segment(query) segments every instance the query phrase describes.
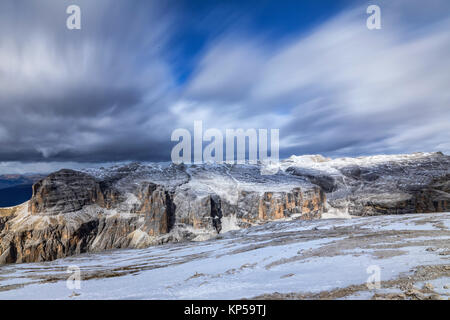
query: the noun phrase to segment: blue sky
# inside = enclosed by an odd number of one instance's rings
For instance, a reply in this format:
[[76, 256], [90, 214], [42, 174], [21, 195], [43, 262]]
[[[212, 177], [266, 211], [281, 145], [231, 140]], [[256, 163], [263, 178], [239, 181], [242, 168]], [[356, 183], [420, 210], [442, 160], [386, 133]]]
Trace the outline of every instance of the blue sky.
[[181, 23], [174, 35], [170, 45], [177, 47], [177, 54], [174, 58], [173, 63], [174, 71], [180, 84], [185, 82], [195, 65], [195, 60], [210, 41], [233, 29], [244, 31], [250, 34], [263, 34], [268, 40], [276, 42], [286, 37], [303, 33], [332, 17], [352, 5], [356, 1], [344, 0], [303, 1], [295, 0], [287, 0], [280, 2], [267, 0], [227, 1], [212, 1], [192, 0], [190, 1], [177, 1], [178, 10], [183, 12], [181, 16]]
[[[178, 128], [192, 129], [194, 120], [202, 120], [206, 128], [255, 128], [280, 129], [280, 156], [285, 157], [295, 154], [321, 154], [333, 157], [435, 151], [450, 153], [450, 97], [448, 91], [450, 80], [450, 4], [447, 0], [309, 1], [273, 1], [267, 0], [227, 1], [156, 1], [4, 0], [0, 7], [0, 172], [50, 171], [62, 167], [76, 167], [120, 161], [168, 161], [174, 143], [170, 141], [171, 132]], [[82, 30], [66, 29], [66, 7], [71, 4], [79, 4], [82, 14]], [[382, 30], [368, 30], [366, 8], [371, 3], [381, 7]]]

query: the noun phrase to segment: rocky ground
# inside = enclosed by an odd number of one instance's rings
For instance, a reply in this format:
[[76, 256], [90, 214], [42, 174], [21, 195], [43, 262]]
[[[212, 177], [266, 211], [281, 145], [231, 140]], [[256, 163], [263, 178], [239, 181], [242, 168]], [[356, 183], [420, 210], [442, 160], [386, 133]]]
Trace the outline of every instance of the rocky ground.
[[[361, 217], [355, 217], [351, 219], [327, 219], [308, 221], [295, 220], [270, 222], [257, 226], [216, 235], [212, 240], [172, 243], [141, 249], [129, 249], [83, 254], [49, 262], [0, 265], [0, 299], [246, 299], [250, 298], [269, 299], [449, 299], [450, 292], [450, 213], [436, 213]], [[78, 290], [67, 286], [67, 280], [74, 268], [80, 268], [81, 286]], [[366, 282], [378, 268], [380, 277], [380, 287], [369, 288]]]
[[0, 209], [0, 264], [48, 261], [86, 252], [100, 252], [106, 250], [122, 248], [142, 248], [158, 244], [206, 239], [233, 229], [245, 228], [275, 220], [295, 219], [308, 220], [339, 214], [345, 216], [366, 216], [450, 211], [450, 157], [441, 153], [416, 153], [418, 154], [330, 159], [319, 156], [294, 156], [281, 162], [274, 168], [260, 164], [247, 165], [205, 164], [201, 165], [145, 164], [134, 163], [122, 166], [79, 171], [63, 170], [54, 173], [33, 185], [33, 196], [29, 202], [17, 207]]

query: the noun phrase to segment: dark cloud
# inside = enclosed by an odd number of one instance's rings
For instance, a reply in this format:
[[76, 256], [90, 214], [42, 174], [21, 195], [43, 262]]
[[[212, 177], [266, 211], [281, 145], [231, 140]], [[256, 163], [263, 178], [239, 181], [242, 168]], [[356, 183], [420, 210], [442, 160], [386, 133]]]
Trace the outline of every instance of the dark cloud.
[[[170, 137], [172, 131], [180, 127], [192, 129], [193, 120], [203, 120], [205, 128], [280, 128], [281, 156], [310, 153], [338, 156], [421, 151], [450, 151], [449, 69], [450, 25], [447, 1], [381, 1], [383, 30], [369, 31], [365, 26], [365, 6], [353, 7], [299, 34], [292, 31], [275, 39], [271, 29], [246, 30], [252, 12], [241, 13], [237, 4], [202, 7], [203, 19], [191, 6], [179, 1], [40, 1], [36, 0], [22, 1], [5, 0], [0, 5], [0, 162], [53, 162], [90, 163], [133, 160], [148, 161], [169, 160], [172, 144]], [[82, 9], [82, 30], [67, 31], [65, 9], [70, 4], [78, 4]], [[198, 40], [197, 52], [188, 59], [186, 50]], [[182, 68], [185, 60], [190, 67], [189, 73]], [[201, 41], [191, 35], [207, 34]], [[1, 164], [5, 171], [11, 169], [11, 164]], [[177, 78], [184, 73], [188, 74], [186, 79]], [[178, 44], [184, 36], [190, 39]]]
[[[0, 6], [0, 49], [0, 113], [0, 161], [82, 161], [86, 162], [115, 161], [134, 159], [161, 159], [163, 150], [167, 152], [171, 129], [159, 123], [159, 116], [171, 102], [173, 80], [164, 55], [171, 30], [175, 25], [175, 10], [169, 10], [168, 5], [157, 2], [65, 1], [3, 1]], [[78, 4], [82, 9], [82, 30], [71, 31], [66, 28], [66, 7], [70, 4]], [[168, 117], [160, 117], [166, 121]]]

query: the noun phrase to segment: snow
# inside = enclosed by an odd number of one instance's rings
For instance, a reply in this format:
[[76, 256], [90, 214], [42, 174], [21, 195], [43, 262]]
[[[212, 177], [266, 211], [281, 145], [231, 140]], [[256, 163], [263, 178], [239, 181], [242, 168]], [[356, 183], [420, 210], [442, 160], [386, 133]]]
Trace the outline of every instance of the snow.
[[340, 174], [338, 169], [352, 165], [369, 167], [392, 162], [404, 162], [412, 163], [418, 160], [434, 157], [435, 153], [428, 153], [418, 152], [420, 153], [385, 155], [380, 155], [351, 158], [347, 157], [331, 159], [332, 158], [326, 158], [320, 155], [310, 155], [296, 156], [294, 155], [283, 161], [281, 161], [281, 168], [285, 170], [287, 167], [291, 166], [317, 169], [332, 174]]
[[[450, 241], [449, 232], [433, 237], [440, 229], [434, 225], [440, 222], [448, 222], [450, 214], [416, 214], [399, 216], [383, 216], [364, 218], [319, 220], [315, 221], [288, 221], [272, 222], [242, 230], [233, 230], [233, 221], [229, 222], [231, 231], [206, 241], [178, 243], [133, 250], [117, 250], [96, 254], [85, 254], [45, 263], [0, 266], [0, 299], [232, 299], [249, 298], [266, 293], [281, 292], [319, 292], [356, 284], [364, 284], [369, 276], [367, 266], [376, 265], [381, 268], [381, 281], [393, 279], [417, 266], [448, 263], [438, 252], [424, 250], [429, 246], [421, 242], [427, 239]], [[368, 242], [350, 248], [352, 233], [345, 230], [355, 230], [355, 234], [379, 234], [380, 230], [395, 231], [416, 230], [422, 233], [417, 237], [392, 237], [386, 243], [399, 247], [382, 249], [386, 252], [393, 250], [394, 254], [378, 258], [370, 236]], [[74, 265], [81, 269], [81, 275], [91, 279], [81, 281], [81, 290], [66, 288], [67, 268]], [[340, 242], [343, 247], [338, 253], [333, 251]], [[142, 234], [136, 232], [134, 241], [140, 241]], [[363, 299], [369, 294], [362, 292], [357, 295]], [[44, 281], [49, 277], [60, 280], [53, 282]], [[348, 228], [338, 234], [332, 233], [343, 228]], [[424, 236], [422, 232], [429, 232], [431, 236]], [[74, 291], [80, 296], [71, 296]], [[445, 282], [449, 279], [435, 280]]]
[[[345, 187], [327, 195], [327, 199], [343, 199], [338, 209], [328, 204], [322, 220], [308, 221], [295, 220], [295, 215], [284, 221], [271, 222], [246, 229], [239, 229], [236, 216], [222, 217], [222, 234], [185, 227], [196, 236], [193, 241], [131, 250], [118, 250], [69, 257], [51, 262], [0, 266], [0, 299], [231, 299], [250, 298], [267, 293], [320, 292], [348, 286], [364, 284], [368, 277], [367, 267], [373, 265], [381, 267], [382, 281], [396, 278], [418, 266], [448, 263], [448, 256], [440, 255], [450, 242], [450, 218], [449, 213], [388, 216], [356, 217], [350, 215], [345, 197], [348, 182], [340, 170], [353, 165], [368, 168], [382, 164], [388, 166], [395, 163], [408, 163], [413, 167], [418, 160], [430, 161], [437, 154], [418, 153], [410, 155], [383, 155], [366, 157], [330, 159], [317, 155], [291, 157], [278, 163], [279, 172], [272, 175], [261, 175], [262, 165], [240, 165], [212, 164], [179, 166], [168, 163], [123, 164], [106, 168], [83, 170], [96, 178], [111, 181], [127, 197], [119, 211], [102, 209], [103, 214], [111, 217], [116, 215], [131, 216], [130, 210], [139, 202], [132, 188], [148, 181], [187, 192], [177, 193], [177, 197], [192, 196], [202, 197], [214, 193], [231, 203], [236, 204], [240, 190], [264, 193], [268, 191], [286, 192], [299, 187], [312, 187], [305, 178], [288, 174], [286, 169], [293, 167], [339, 177]], [[45, 227], [60, 216], [31, 216], [24, 204], [12, 222], [13, 226], [24, 228], [36, 228]], [[68, 266], [78, 266], [84, 279], [79, 290], [68, 289], [66, 283]], [[64, 219], [76, 223], [98, 214], [100, 207], [87, 205], [83, 210], [64, 215]], [[132, 245], [143, 248], [149, 245], [154, 239], [138, 228], [130, 236]], [[374, 291], [357, 292], [350, 298], [370, 298]], [[384, 176], [381, 183], [396, 184], [395, 177]], [[449, 278], [433, 279], [440, 287]], [[428, 250], [430, 243], [435, 244], [435, 250]], [[378, 293], [389, 293], [388, 288]]]
[[348, 200], [346, 206], [344, 206], [344, 209], [335, 208], [331, 206], [327, 203], [326, 206], [326, 212], [322, 213], [321, 219], [350, 219], [353, 217], [349, 214], [348, 209]]

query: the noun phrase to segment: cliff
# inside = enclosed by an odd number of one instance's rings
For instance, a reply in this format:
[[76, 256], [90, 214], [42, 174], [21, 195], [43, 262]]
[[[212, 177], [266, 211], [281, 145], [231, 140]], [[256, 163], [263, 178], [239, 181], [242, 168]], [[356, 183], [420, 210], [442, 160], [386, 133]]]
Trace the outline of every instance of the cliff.
[[34, 184], [32, 199], [26, 204], [8, 209], [0, 209], [0, 263], [47, 261], [75, 254], [119, 248], [140, 248], [161, 243], [204, 239], [232, 229], [243, 228], [273, 220], [284, 219], [318, 219], [326, 212], [339, 211], [362, 216], [371, 215], [450, 211], [450, 157], [440, 153], [422, 154], [331, 159], [318, 156], [292, 157], [280, 163], [279, 173], [272, 175], [260, 175], [261, 165], [226, 165], [206, 164], [202, 165], [144, 164], [133, 163], [129, 165], [79, 171], [65, 169], [54, 173]]

